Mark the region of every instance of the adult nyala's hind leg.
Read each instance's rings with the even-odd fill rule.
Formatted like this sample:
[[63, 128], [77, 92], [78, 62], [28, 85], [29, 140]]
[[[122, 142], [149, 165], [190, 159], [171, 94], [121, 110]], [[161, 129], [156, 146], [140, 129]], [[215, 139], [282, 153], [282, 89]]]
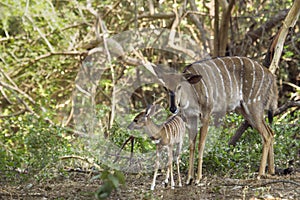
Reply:
[[271, 174], [275, 172], [274, 161], [274, 149], [273, 151], [274, 135], [272, 129], [267, 125], [264, 119], [264, 110], [260, 103], [259, 105], [254, 104], [248, 105], [241, 101], [241, 107], [239, 111], [250, 124], [253, 128], [257, 129], [260, 134], [262, 137], [262, 143], [263, 145], [261, 161], [259, 170], [259, 174], [258, 178], [265, 175], [265, 171], [267, 160], [268, 160], [269, 173], [271, 173]]

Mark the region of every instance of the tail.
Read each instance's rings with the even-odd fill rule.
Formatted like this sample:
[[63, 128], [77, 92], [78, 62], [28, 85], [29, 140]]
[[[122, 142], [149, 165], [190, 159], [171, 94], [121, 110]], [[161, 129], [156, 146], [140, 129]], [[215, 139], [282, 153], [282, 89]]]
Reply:
[[274, 111], [276, 111], [278, 107], [278, 89], [276, 83], [276, 81], [274, 81], [271, 89], [268, 91], [272, 92], [270, 93], [269, 94], [271, 98], [268, 100], [269, 102], [267, 107], [268, 111], [268, 119], [270, 124], [272, 124], [274, 115]]
[[268, 120], [270, 124], [272, 124], [274, 115], [274, 113], [272, 109], [268, 110]]

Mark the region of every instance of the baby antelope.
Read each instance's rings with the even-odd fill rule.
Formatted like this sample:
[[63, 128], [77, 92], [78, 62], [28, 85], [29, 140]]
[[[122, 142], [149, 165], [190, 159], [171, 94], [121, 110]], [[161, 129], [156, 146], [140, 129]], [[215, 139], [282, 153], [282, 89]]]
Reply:
[[156, 157], [155, 170], [153, 180], [151, 186], [151, 190], [154, 190], [158, 169], [159, 167], [160, 153], [163, 147], [167, 148], [168, 154], [167, 174], [166, 176], [165, 183], [168, 183], [169, 176], [171, 173], [171, 188], [174, 189], [175, 183], [174, 184], [172, 164], [173, 160], [173, 148], [175, 144], [178, 145], [176, 150], [176, 161], [178, 177], [179, 184], [180, 188], [182, 186], [180, 173], [179, 166], [179, 162], [182, 145], [185, 132], [185, 124], [181, 117], [177, 116], [177, 115], [169, 117], [165, 122], [159, 125], [155, 124], [151, 118], [155, 112], [155, 105], [151, 105], [145, 111], [140, 113], [135, 117], [133, 121], [128, 127], [130, 130], [135, 129], [139, 129], [144, 128], [150, 139], [156, 143]]

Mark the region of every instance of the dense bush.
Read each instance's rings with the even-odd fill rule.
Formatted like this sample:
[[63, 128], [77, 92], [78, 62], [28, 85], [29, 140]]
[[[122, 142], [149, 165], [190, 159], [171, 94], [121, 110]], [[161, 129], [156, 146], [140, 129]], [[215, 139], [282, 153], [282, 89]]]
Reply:
[[12, 117], [2, 122], [0, 127], [2, 133], [0, 136], [1, 143], [0, 158], [0, 168], [7, 176], [11, 175], [12, 176], [17, 173], [23, 174], [25, 179], [33, 176], [39, 179], [53, 175], [51, 171], [47, 171], [55, 166], [56, 166], [59, 161], [59, 157], [70, 153], [72, 148], [70, 137], [65, 129], [53, 126], [43, 120], [29, 114], [21, 116]]

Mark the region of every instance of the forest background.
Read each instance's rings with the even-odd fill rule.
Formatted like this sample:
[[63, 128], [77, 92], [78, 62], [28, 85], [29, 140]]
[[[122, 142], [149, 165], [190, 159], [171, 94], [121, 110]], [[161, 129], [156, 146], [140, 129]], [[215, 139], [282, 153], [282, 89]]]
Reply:
[[[88, 0], [76, 1], [49, 0], [41, 1], [25, 1], [5, 0], [0, 2], [0, 163], [0, 183], [6, 186], [0, 189], [0, 196], [26, 197], [39, 197], [47, 194], [53, 197], [67, 198], [71, 193], [81, 198], [96, 194], [101, 198], [109, 195], [113, 189], [119, 188], [126, 175], [126, 185], [131, 185], [136, 178], [130, 178], [126, 172], [120, 172], [87, 147], [84, 138], [86, 133], [80, 124], [79, 130], [75, 123], [86, 116], [77, 113], [81, 110], [74, 105], [74, 99], [80, 74], [91, 55], [102, 45], [106, 51], [107, 39], [131, 31], [146, 30], [172, 30], [190, 39], [197, 48], [199, 54], [192, 61], [219, 56], [246, 56], [268, 66], [266, 59], [272, 49], [272, 41], [284, 23], [283, 22], [293, 4], [293, 1], [237, 0], [204, 1], [186, 0], [181, 1], [169, 0], [158, 1], [154, 0], [143, 1], [125, 0], [95, 1]], [[135, 52], [126, 52], [128, 57], [120, 56], [108, 65], [102, 66], [103, 74], [97, 80], [93, 102], [98, 125], [98, 133], [118, 147], [133, 134], [124, 127], [135, 115], [149, 104], [154, 102], [168, 109], [168, 95], [163, 88], [156, 84], [140, 86], [130, 98], [126, 117], [120, 119], [115, 99], [117, 95], [116, 85], [122, 84], [122, 78], [134, 74], [135, 78], [143, 73], [141, 60], [146, 59], [155, 64], [163, 64], [173, 69], [180, 70], [188, 62], [180, 56], [150, 48], [146, 48]], [[299, 182], [299, 134], [300, 130], [299, 122], [300, 76], [300, 20], [289, 31], [283, 47], [279, 68], [276, 72], [279, 91], [279, 106], [283, 106], [289, 102], [294, 102], [293, 106], [287, 106], [275, 118], [273, 126], [275, 133], [275, 157], [278, 168], [285, 170], [292, 170]], [[224, 121], [223, 128], [212, 129], [210, 135], [217, 140], [205, 155], [204, 165], [205, 175], [214, 174], [219, 177], [231, 176], [245, 180], [253, 175], [257, 169], [261, 148], [259, 135], [253, 130], [249, 128], [238, 142], [237, 147], [229, 147], [227, 143], [243, 120], [237, 115], [229, 115]], [[59, 180], [63, 180], [60, 187], [65, 185], [68, 179], [85, 185], [89, 181], [94, 181], [92, 187], [86, 187], [87, 192], [68, 190], [61, 196], [57, 193], [48, 193], [55, 190], [53, 184], [58, 186]], [[156, 148], [145, 136], [137, 139], [134, 148], [134, 153], [152, 151]], [[147, 198], [159, 198], [164, 192], [155, 193], [141, 192], [136, 189], [135, 194]], [[211, 188], [212, 194], [220, 194], [220, 187]], [[255, 193], [249, 192], [250, 197], [255, 196], [261, 197], [265, 192]], [[188, 151], [184, 151], [182, 162], [187, 163]], [[109, 51], [118, 54], [118, 43]], [[38, 187], [42, 191], [36, 196], [30, 190], [36, 191]], [[188, 55], [187, 48], [176, 49]], [[294, 191], [295, 197], [300, 190], [293, 190], [292, 186], [288, 191]], [[150, 179], [147, 175], [148, 179], [141, 181], [150, 183]], [[17, 185], [24, 185], [21, 189], [17, 190]], [[130, 145], [123, 150], [130, 151]], [[181, 170], [186, 171], [187, 164]], [[270, 193], [276, 197], [271, 188]], [[77, 189], [83, 186], [77, 184]], [[116, 192], [115, 197], [121, 194]]]

